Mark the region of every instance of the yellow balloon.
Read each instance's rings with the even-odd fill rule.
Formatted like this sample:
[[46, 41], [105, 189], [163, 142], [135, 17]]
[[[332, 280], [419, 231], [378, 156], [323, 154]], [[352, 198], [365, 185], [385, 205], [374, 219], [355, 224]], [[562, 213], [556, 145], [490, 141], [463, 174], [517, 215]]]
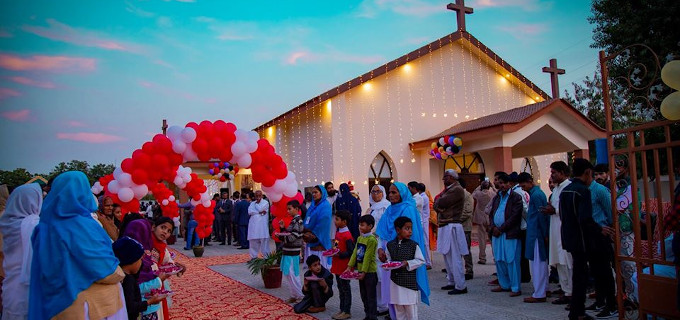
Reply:
[[439, 149], [438, 147], [439, 153], [444, 153], [444, 148], [443, 147], [439, 147]]
[[664, 83], [668, 86], [676, 90], [680, 90], [680, 60], [674, 60], [665, 64], [661, 71], [661, 78]]
[[434, 141], [431, 145], [431, 149], [436, 149], [437, 147], [437, 143], [435, 142]]
[[662, 116], [669, 120], [680, 120], [680, 91], [676, 91], [667, 96], [662, 102], [660, 110]]
[[462, 139], [457, 137], [455, 139], [454, 137], [453, 143], [455, 146], [460, 147], [462, 146]]

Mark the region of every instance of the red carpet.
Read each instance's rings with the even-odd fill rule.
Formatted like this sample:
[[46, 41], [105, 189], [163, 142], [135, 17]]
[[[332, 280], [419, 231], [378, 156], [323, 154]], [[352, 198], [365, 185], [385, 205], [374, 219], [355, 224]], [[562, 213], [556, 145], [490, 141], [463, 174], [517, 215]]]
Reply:
[[172, 298], [173, 304], [170, 310], [171, 319], [189, 319], [193, 320], [204, 319], [305, 319], [315, 319], [308, 315], [294, 313], [291, 306], [280, 299], [245, 285], [210, 269], [209, 266], [239, 263], [245, 263], [249, 258], [248, 254], [213, 257], [189, 258], [181, 253], [172, 249], [176, 254], [176, 261], [183, 264], [187, 267], [186, 273], [181, 277], [172, 277], [171, 282], [172, 289], [175, 293]]

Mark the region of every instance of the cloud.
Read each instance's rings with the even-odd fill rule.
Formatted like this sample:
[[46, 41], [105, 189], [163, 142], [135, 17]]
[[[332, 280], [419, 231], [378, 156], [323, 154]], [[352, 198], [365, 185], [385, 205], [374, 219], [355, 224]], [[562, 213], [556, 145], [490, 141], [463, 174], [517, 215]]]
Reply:
[[127, 1], [125, 1], [126, 7], [126, 11], [130, 12], [140, 17], [147, 18], [155, 17], [156, 13], [145, 11], [135, 6], [131, 3]]
[[477, 0], [470, 5], [470, 7], [482, 9], [489, 8], [514, 7], [518, 7], [526, 11], [538, 11], [550, 8], [553, 4], [553, 2], [544, 2], [542, 3], [538, 0]]
[[166, 28], [170, 28], [173, 26], [173, 22], [171, 18], [164, 16], [162, 16], [157, 18], [156, 22], [159, 27]]
[[354, 16], [365, 18], [375, 18], [381, 11], [390, 11], [397, 14], [405, 16], [413, 16], [421, 18], [430, 16], [436, 14], [442, 14], [446, 12], [446, 4], [433, 4], [420, 0], [364, 0], [359, 6], [358, 12]]
[[16, 97], [21, 95], [21, 93], [12, 89], [6, 88], [0, 88], [0, 100], [10, 97]]
[[431, 41], [431, 37], [423, 36], [425, 37], [417, 37], [407, 38], [402, 41], [402, 44], [407, 45], [421, 45]]
[[320, 53], [311, 52], [307, 50], [300, 50], [289, 53], [284, 59], [284, 64], [289, 65], [296, 65], [300, 62], [307, 62], [314, 63], [330, 61], [339, 62], [346, 62], [362, 64], [373, 64], [384, 60], [384, 57], [377, 55], [368, 56], [348, 54], [340, 52]]
[[9, 54], [0, 54], [0, 68], [16, 71], [51, 71], [55, 72], [72, 71], [93, 71], [96, 67], [96, 60], [92, 58], [87, 58], [60, 56], [50, 56], [36, 55], [25, 57]]
[[200, 97], [190, 93], [166, 87], [150, 81], [140, 80], [137, 84], [142, 87], [158, 93], [165, 96], [172, 97], [178, 97], [190, 101], [198, 101], [210, 104], [214, 104], [218, 101], [212, 97]]
[[87, 127], [87, 125], [85, 123], [73, 120], [66, 122], [66, 125], [70, 127]]
[[0, 38], [12, 38], [14, 35], [8, 31], [3, 29], [0, 29]]
[[19, 122], [23, 122], [29, 120], [30, 116], [30, 110], [26, 109], [21, 109], [23, 110], [11, 111], [5, 111], [1, 113], [0, 112], [0, 116], [11, 121]]
[[8, 79], [13, 82], [29, 86], [40, 87], [40, 88], [51, 89], [56, 88], [56, 85], [54, 83], [47, 81], [42, 81], [30, 79], [25, 77], [16, 76], [14, 77], [9, 77]]
[[510, 33], [514, 37], [518, 39], [523, 39], [527, 36], [533, 36], [542, 34], [548, 31], [548, 25], [541, 23], [530, 24], [526, 23], [518, 23], [518, 24], [499, 26], [498, 29], [505, 32]]
[[30, 26], [26, 25], [22, 27], [22, 30], [51, 40], [69, 43], [80, 46], [101, 48], [105, 50], [120, 51], [138, 54], [143, 54], [146, 50], [140, 45], [134, 44], [107, 38], [92, 31], [73, 28], [54, 19], [46, 19], [48, 27], [36, 26]]
[[216, 38], [225, 41], [239, 41], [250, 40], [256, 37], [253, 35], [257, 33], [257, 25], [252, 22], [231, 21], [227, 22], [218, 20], [214, 18], [203, 16], [195, 17], [195, 20], [201, 23], [207, 24], [209, 29], [217, 34]]
[[125, 140], [119, 136], [102, 133], [79, 132], [77, 133], [57, 133], [57, 138], [64, 140], [70, 140], [83, 142], [90, 143], [107, 143]]

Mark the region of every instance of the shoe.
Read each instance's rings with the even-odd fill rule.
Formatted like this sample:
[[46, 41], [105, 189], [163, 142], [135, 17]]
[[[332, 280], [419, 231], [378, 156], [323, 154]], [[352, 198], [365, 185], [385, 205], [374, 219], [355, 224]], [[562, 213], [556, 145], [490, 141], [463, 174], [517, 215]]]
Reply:
[[311, 306], [313, 307], [309, 307], [307, 311], [309, 313], [316, 313], [323, 312], [327, 309], [324, 307], [317, 307]]
[[191, 250], [191, 248], [182, 248], [185, 250]]
[[468, 293], [467, 287], [461, 290], [455, 288], [447, 293], [450, 295], [457, 295], [464, 294]]
[[497, 276], [497, 273], [495, 272], [491, 275], [493, 276]]
[[469, 280], [473, 279], [473, 274], [465, 274], [465, 280]]
[[569, 304], [567, 304], [564, 309], [567, 311], [570, 311], [571, 309], [571, 305]]
[[294, 303], [295, 303], [299, 300], [296, 298], [292, 297], [288, 299], [285, 302], [289, 304]]
[[586, 311], [600, 311], [606, 306], [603, 304], [601, 305], [596, 302], [595, 302], [590, 305], [586, 307], [585, 308]]
[[432, 268], [432, 266], [426, 266], [426, 270], [431, 270]]
[[377, 312], [377, 316], [384, 316], [389, 314], [389, 310], [385, 310], [383, 311], [379, 311]]
[[599, 319], [603, 319], [618, 318], [619, 315], [618, 310], [610, 310], [607, 308], [604, 309], [595, 315], [595, 318]]
[[447, 273], [447, 270], [446, 269], [442, 269], [441, 272], [443, 273]]
[[240, 250], [246, 250], [250, 248], [247, 247], [240, 247], [236, 249]]
[[332, 317], [333, 319], [340, 320], [349, 319], [351, 318], [351, 314], [343, 312], [341, 312], [336, 315]]
[[236, 246], [240, 246], [240, 243], [236, 242], [232, 245]]
[[498, 279], [494, 279], [496, 280], [489, 281], [487, 284], [490, 286], [495, 286], [499, 285], [499, 283]]
[[563, 295], [564, 293], [565, 292], [561, 289], [557, 289], [550, 292], [550, 293], [554, 295]]
[[496, 287], [490, 290], [492, 292], [510, 292], [510, 289], [503, 289], [503, 288], [499, 286], [497, 287]]
[[521, 294], [521, 291], [516, 291], [518, 292], [512, 292], [508, 295], [511, 297], [514, 297], [521, 296], [522, 292]]
[[592, 292], [588, 294], [588, 298], [592, 299], [596, 299], [597, 298], [597, 294], [596, 292]]
[[572, 298], [567, 296], [563, 296], [557, 299], [552, 301], [552, 304], [559, 305], [565, 305], [570, 303], [571, 299]]
[[450, 290], [455, 289], [455, 285], [448, 285], [441, 287], [441, 290]]
[[528, 298], [524, 298], [523, 302], [528, 303], [543, 303], [547, 301], [547, 299], [546, 298], [542, 298], [526, 297]]
[[226, 245], [226, 243], [224, 242], [220, 242], [220, 245]]
[[479, 260], [481, 261], [476, 262], [481, 265], [485, 265], [486, 263], [486, 261], [483, 261]]
[[342, 315], [342, 311], [340, 311], [336, 313], [331, 316], [332, 319], [336, 319], [336, 317], [340, 315], [341, 313]]

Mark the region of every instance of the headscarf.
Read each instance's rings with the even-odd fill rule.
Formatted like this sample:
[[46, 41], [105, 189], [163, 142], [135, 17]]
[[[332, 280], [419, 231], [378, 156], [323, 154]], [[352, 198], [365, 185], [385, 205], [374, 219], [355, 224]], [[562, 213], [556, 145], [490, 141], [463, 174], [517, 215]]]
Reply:
[[369, 200], [370, 206], [372, 210], [386, 209], [390, 204], [389, 200], [387, 200], [387, 193], [384, 187], [381, 185], [374, 185], [371, 189], [371, 193], [373, 189], [376, 186], [381, 190], [383, 195], [382, 199], [378, 202], [374, 201], [372, 196], [369, 196]]
[[351, 233], [354, 239], [357, 239], [359, 235], [359, 224], [358, 220], [361, 214], [361, 207], [358, 200], [353, 196], [347, 183], [343, 183], [339, 186], [340, 196], [336, 201], [336, 210], [347, 210], [351, 215], [351, 219], [348, 226]]
[[327, 200], [328, 195], [326, 189], [321, 185], [315, 186], [320, 189], [321, 197], [318, 201], [314, 200], [308, 209], [305, 220], [304, 228], [311, 230], [317, 238], [319, 240], [314, 243], [308, 243], [307, 246], [311, 248], [316, 246], [321, 245], [326, 249], [331, 249], [331, 244], [330, 233], [332, 213], [332, 209], [330, 204]]
[[[410, 218], [412, 222], [412, 231], [411, 240], [415, 241], [419, 246], [424, 256], [426, 256], [424, 241], [424, 233], [422, 227], [420, 214], [418, 213], [415, 202], [408, 188], [404, 183], [398, 182], [394, 182], [394, 186], [397, 188], [401, 198], [401, 202], [389, 206], [383, 214], [376, 229], [376, 234], [382, 239], [389, 241], [396, 239], [396, 229], [393, 222], [399, 217], [404, 216]], [[417, 284], [421, 294], [421, 301], [429, 306], [429, 298], [430, 290], [425, 266], [421, 266], [416, 271]]]
[[87, 289], [96, 281], [103, 279], [116, 271], [119, 262], [112, 250], [110, 238], [102, 227], [90, 215], [97, 210], [97, 205], [92, 195], [87, 177], [83, 172], [70, 171], [61, 174], [54, 180], [50, 191], [45, 199], [40, 215], [40, 221], [32, 235], [33, 259], [31, 274], [29, 296], [29, 319], [50, 319], [72, 305], [79, 293]]
[[142, 259], [142, 265], [139, 274], [138, 283], [143, 283], [156, 278], [156, 276], [152, 268], [154, 263], [150, 254], [153, 247], [151, 230], [152, 230], [151, 223], [145, 219], [138, 219], [130, 222], [126, 228], [123, 235], [131, 238], [139, 242], [143, 247], [145, 251], [145, 254]]

